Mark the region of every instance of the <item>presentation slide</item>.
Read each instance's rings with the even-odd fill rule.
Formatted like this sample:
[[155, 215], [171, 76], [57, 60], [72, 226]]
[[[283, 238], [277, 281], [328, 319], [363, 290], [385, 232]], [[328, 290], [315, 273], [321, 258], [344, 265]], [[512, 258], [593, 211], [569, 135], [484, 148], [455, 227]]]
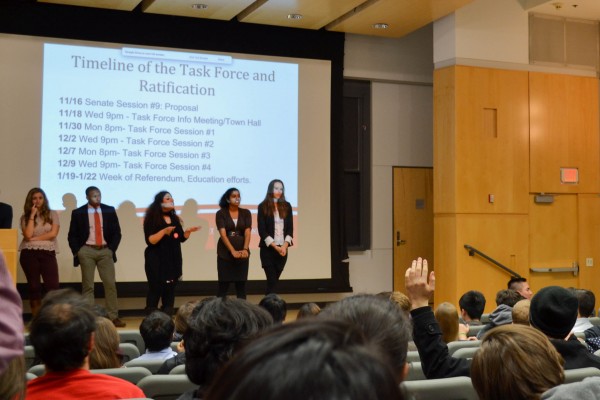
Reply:
[[[41, 186], [45, 188], [51, 204], [61, 204], [62, 188], [67, 184], [74, 192], [82, 192], [91, 184], [103, 187], [110, 185], [114, 202], [132, 201], [138, 208], [145, 207], [153, 195], [157, 182], [169, 188], [177, 197], [196, 200], [200, 206], [214, 205], [227, 187], [235, 186], [242, 190], [245, 204], [257, 206], [265, 195], [263, 181], [265, 165], [277, 165], [280, 179], [285, 182], [289, 201], [297, 205], [298, 135], [298, 64], [291, 63], [245, 60], [227, 56], [131, 48], [111, 49], [95, 47], [44, 44], [42, 117]], [[285, 151], [273, 151], [263, 155], [265, 146], [280, 142], [286, 143]]]
[[[123, 236], [117, 254], [117, 282], [145, 282], [143, 216], [156, 193], [165, 189], [173, 195], [177, 211], [186, 226], [200, 227], [183, 246], [183, 281], [217, 281], [216, 246], [219, 236], [214, 222], [220, 196], [231, 186], [241, 191], [241, 206], [250, 210], [253, 216], [249, 280], [266, 280], [260, 264], [256, 219], [257, 205], [264, 199], [270, 180], [281, 179], [285, 184], [285, 196], [292, 205], [294, 215], [294, 240], [282, 280], [331, 279], [330, 190], [331, 61], [169, 48], [157, 48], [119, 44], [0, 34], [0, 137], [0, 201], [12, 204], [14, 212], [13, 227], [20, 229], [19, 222], [27, 192], [33, 187], [42, 187], [48, 196], [50, 208], [59, 211], [59, 278], [61, 282], [81, 282], [80, 268], [74, 268], [67, 238], [72, 210], [86, 204], [85, 189], [92, 185], [101, 188], [103, 203], [116, 207]], [[19, 266], [18, 282], [27, 282]]]

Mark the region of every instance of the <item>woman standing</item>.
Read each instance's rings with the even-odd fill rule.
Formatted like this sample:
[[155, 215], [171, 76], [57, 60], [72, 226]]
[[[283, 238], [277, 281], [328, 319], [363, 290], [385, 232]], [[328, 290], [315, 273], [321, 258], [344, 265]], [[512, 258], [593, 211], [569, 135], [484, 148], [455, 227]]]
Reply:
[[248, 275], [249, 259], [250, 253], [249, 248], [252, 220], [250, 211], [239, 207], [241, 199], [239, 190], [235, 188], [229, 188], [222, 196], [219, 202], [220, 209], [216, 214], [216, 225], [220, 235], [217, 247], [217, 263], [219, 287], [217, 297], [226, 297], [230, 281], [235, 283], [237, 298], [246, 299], [245, 287]]
[[43, 293], [59, 288], [59, 280], [56, 253], [58, 249], [56, 240], [59, 230], [59, 221], [58, 214], [54, 211], [50, 210], [46, 196], [43, 190], [39, 188], [33, 188], [28, 192], [24, 206], [24, 212], [20, 220], [24, 239], [20, 245], [20, 262], [27, 279], [32, 316], [38, 313]]
[[261, 262], [266, 275], [267, 281], [266, 294], [275, 293], [275, 287], [285, 266], [287, 259], [287, 248], [292, 245], [293, 235], [293, 215], [291, 205], [285, 200], [284, 189], [284, 183], [280, 180], [276, 179], [269, 182], [267, 193], [264, 200], [258, 205], [258, 214], [257, 218], [260, 241], [259, 245]]
[[149, 286], [146, 303], [146, 313], [149, 314], [153, 311], [158, 309], [158, 302], [162, 299], [161, 310], [170, 315], [173, 311], [176, 285], [182, 275], [182, 260], [181, 243], [186, 241], [192, 232], [199, 230], [198, 226], [188, 228], [184, 231], [181, 220], [175, 212], [174, 202], [170, 192], [162, 191], [155, 196], [153, 203], [147, 209], [144, 221], [144, 233], [147, 247], [144, 253], [145, 257], [145, 270]]

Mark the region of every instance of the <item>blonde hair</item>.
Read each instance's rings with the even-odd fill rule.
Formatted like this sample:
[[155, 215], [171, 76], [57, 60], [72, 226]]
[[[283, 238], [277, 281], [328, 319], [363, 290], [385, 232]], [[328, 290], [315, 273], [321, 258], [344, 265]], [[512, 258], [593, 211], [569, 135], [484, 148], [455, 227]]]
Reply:
[[404, 311], [407, 313], [409, 313], [411, 309], [411, 303], [408, 297], [404, 293], [397, 291], [392, 292], [384, 292], [378, 293], [378, 296], [384, 297], [390, 300], [396, 304]]
[[96, 325], [94, 345], [93, 349], [91, 350], [89, 359], [90, 369], [94, 369], [117, 368], [121, 367], [121, 357], [119, 349], [120, 340], [116, 329], [112, 322], [108, 319], [103, 317], [96, 317]]
[[442, 333], [442, 340], [447, 343], [458, 340], [459, 326], [459, 320], [457, 308], [453, 304], [446, 302], [439, 305], [435, 311], [435, 317], [438, 322], [440, 329]]
[[191, 300], [179, 307], [175, 316], [174, 321], [175, 328], [175, 332], [180, 334], [184, 334], [188, 327], [188, 321], [195, 307], [199, 304], [199, 300]]
[[488, 400], [518, 399], [539, 399], [541, 393], [564, 382], [563, 359], [549, 340], [543, 333], [531, 327], [520, 325], [510, 324], [496, 327], [488, 332], [482, 340], [480, 349], [474, 355], [471, 367], [471, 376], [472, 382], [480, 398]]
[[512, 320], [514, 324], [517, 324], [529, 326], [530, 325], [529, 318], [530, 300], [524, 299], [526, 300], [521, 300], [515, 304], [512, 310]]
[[0, 399], [20, 400], [25, 398], [26, 384], [26, 375], [25, 360], [23, 354], [14, 358], [9, 362], [7, 367], [4, 372], [0, 374]]
[[321, 308], [315, 303], [311, 302], [310, 303], [306, 303], [304, 304], [300, 307], [296, 317], [297, 321], [299, 319], [316, 316], [317, 315], [321, 312]]

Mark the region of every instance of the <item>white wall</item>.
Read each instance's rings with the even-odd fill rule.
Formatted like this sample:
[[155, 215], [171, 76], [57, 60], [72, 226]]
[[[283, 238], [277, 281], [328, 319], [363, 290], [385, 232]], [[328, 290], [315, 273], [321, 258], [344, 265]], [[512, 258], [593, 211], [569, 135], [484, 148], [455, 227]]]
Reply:
[[393, 276], [393, 209], [392, 172], [394, 166], [433, 166], [433, 101], [432, 97], [433, 65], [433, 34], [431, 25], [401, 39], [386, 39], [354, 35], [346, 35], [345, 58], [345, 77], [372, 80], [372, 210], [372, 249], [364, 252], [351, 252], [350, 257], [350, 283], [356, 293], [366, 292], [373, 293], [392, 290]]

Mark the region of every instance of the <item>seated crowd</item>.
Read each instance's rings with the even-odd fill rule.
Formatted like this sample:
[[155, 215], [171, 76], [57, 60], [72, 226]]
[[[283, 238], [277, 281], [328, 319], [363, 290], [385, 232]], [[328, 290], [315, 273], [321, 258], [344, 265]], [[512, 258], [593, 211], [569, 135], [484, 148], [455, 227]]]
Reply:
[[[167, 374], [177, 365], [185, 365], [185, 376], [198, 388], [181, 392], [179, 400], [264, 399], [403, 399], [402, 384], [409, 374], [408, 350], [412, 346], [418, 350], [422, 370], [427, 380], [469, 376], [479, 399], [600, 399], [600, 378], [587, 378], [580, 382], [565, 384], [565, 370], [587, 367], [600, 368], [600, 358], [592, 354], [600, 345], [600, 330], [589, 322], [595, 307], [594, 293], [586, 290], [551, 286], [540, 289], [534, 296], [525, 279], [511, 279], [507, 289], [500, 290], [496, 297], [496, 308], [489, 316], [489, 322], [482, 322], [486, 301], [482, 293], [474, 290], [465, 293], [456, 305], [442, 302], [435, 311], [429, 306], [436, 283], [434, 272], [429, 273], [426, 260], [418, 259], [406, 271], [406, 295], [398, 292], [353, 295], [321, 308], [313, 303], [303, 305], [295, 322], [285, 322], [287, 307], [284, 300], [273, 293], [256, 305], [242, 299], [212, 297], [183, 304], [174, 319], [158, 310], [144, 318], [139, 329], [147, 350], [136, 360], [159, 360], [163, 362], [157, 374]], [[122, 367], [118, 332], [109, 320], [98, 315], [80, 294], [68, 289], [56, 290], [47, 295], [29, 327], [29, 339], [46, 372], [41, 376], [25, 382], [24, 342], [21, 301], [0, 256], [0, 296], [6, 304], [0, 308], [0, 399], [122, 399], [147, 397], [139, 386], [121, 379], [89, 370]], [[480, 331], [477, 350], [472, 359], [451, 356], [447, 343], [478, 338], [467, 332]]]

